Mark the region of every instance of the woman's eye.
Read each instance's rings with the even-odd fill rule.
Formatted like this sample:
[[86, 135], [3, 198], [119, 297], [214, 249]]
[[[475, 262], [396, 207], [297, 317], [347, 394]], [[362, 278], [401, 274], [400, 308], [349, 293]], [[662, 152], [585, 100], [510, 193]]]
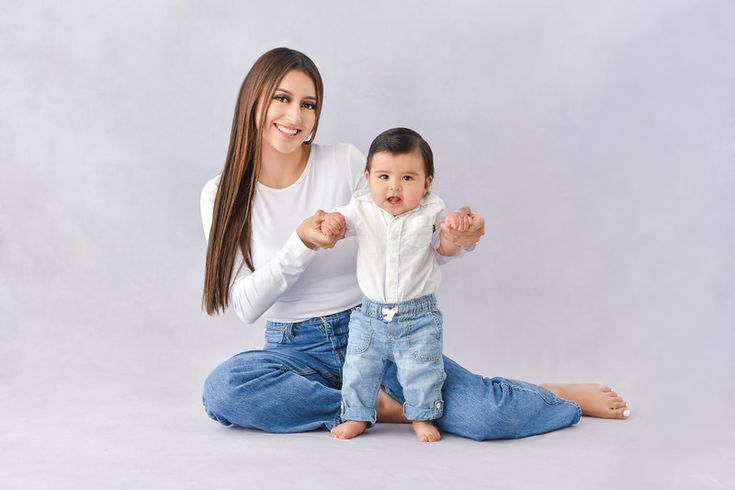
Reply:
[[275, 95], [274, 98], [274, 100], [281, 102], [288, 102], [288, 98], [286, 96], [282, 95]]
[[316, 110], [316, 103], [310, 102], [305, 102], [303, 105], [303, 107], [309, 110]]

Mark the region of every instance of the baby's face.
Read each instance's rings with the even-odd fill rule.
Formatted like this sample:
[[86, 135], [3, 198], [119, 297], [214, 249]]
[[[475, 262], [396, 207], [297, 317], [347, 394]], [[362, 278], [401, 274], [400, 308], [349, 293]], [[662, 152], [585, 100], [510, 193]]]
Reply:
[[373, 155], [371, 165], [371, 171], [364, 173], [374, 201], [381, 208], [396, 217], [417, 207], [421, 199], [429, 190], [432, 178], [425, 175], [424, 165], [421, 154], [418, 151], [406, 154], [395, 154], [388, 152], [378, 152]]

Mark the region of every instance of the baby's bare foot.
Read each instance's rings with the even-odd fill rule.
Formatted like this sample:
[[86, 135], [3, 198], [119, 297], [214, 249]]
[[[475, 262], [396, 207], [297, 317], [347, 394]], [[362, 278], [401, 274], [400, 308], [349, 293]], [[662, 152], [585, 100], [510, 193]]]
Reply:
[[541, 384], [543, 386], [562, 398], [576, 402], [580, 405], [583, 415], [604, 418], [612, 418], [625, 419], [630, 416], [630, 411], [627, 404], [622, 397], [621, 397], [609, 387], [597, 384]]
[[435, 442], [440, 440], [441, 436], [439, 430], [429, 421], [412, 421], [412, 426], [415, 433], [418, 439], [422, 442]]
[[355, 437], [359, 435], [366, 430], [367, 422], [357, 421], [345, 421], [332, 429], [331, 432], [332, 437], [340, 439], [350, 439]]

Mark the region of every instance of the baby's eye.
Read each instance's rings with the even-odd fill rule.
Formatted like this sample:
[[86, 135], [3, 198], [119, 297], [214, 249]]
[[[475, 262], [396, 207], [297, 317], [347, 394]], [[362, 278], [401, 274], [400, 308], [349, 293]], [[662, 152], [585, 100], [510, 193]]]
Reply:
[[384, 174], [380, 175], [378, 177], [379, 180], [386, 180], [390, 177], [388, 175]]
[[309, 110], [316, 110], [316, 103], [310, 102], [305, 102], [303, 105], [303, 107]]
[[403, 176], [402, 180], [406, 181], [410, 181], [414, 180], [412, 176], [411, 176], [405, 175], [407, 176]]
[[288, 97], [287, 97], [284, 95], [279, 94], [274, 96], [274, 100], [281, 102], [288, 102]]

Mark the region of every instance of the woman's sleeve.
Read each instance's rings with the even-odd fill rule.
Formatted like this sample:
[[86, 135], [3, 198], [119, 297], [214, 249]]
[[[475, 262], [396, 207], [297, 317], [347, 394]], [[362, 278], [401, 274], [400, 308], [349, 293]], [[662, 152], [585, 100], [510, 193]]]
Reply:
[[[235, 260], [234, 279], [230, 285], [229, 300], [239, 318], [246, 323], [253, 323], [275, 303], [278, 299], [300, 276], [306, 269], [315, 256], [317, 252], [305, 246], [294, 230], [286, 243], [275, 255], [272, 259], [262, 266], [251, 272], [243, 263], [243, 256], [238, 250]], [[208, 240], [212, 219], [212, 214], [218, 183], [218, 179], [207, 183], [202, 191], [200, 203], [203, 227]]]
[[366, 162], [366, 158], [361, 151], [352, 145], [348, 145], [349, 150], [348, 155], [348, 159], [350, 167], [351, 185], [351, 190], [353, 193], [357, 190], [362, 189], [366, 187], [366, 183], [364, 178], [364, 174]]

